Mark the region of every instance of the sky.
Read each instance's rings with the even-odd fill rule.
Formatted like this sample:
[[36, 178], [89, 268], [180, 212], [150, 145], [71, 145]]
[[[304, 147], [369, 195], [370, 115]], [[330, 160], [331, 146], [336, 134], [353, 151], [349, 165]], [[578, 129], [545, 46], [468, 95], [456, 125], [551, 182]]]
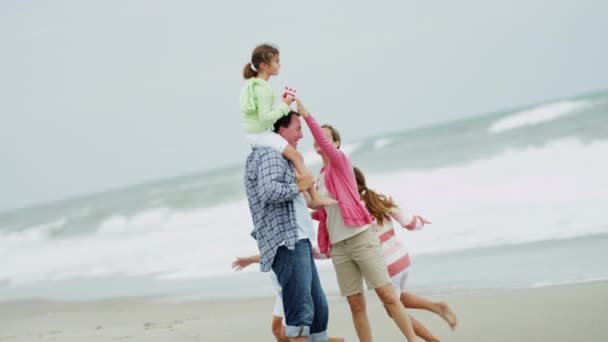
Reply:
[[[278, 93], [286, 85], [294, 88], [317, 120], [338, 126], [345, 141], [437, 123], [608, 88], [608, 2], [587, 0], [435, 1], [163, 1], [129, 0], [16, 1], [0, 0], [0, 211], [216, 168], [243, 162], [248, 149], [242, 133], [239, 100], [243, 68], [256, 44], [270, 42], [280, 47], [282, 68], [280, 75], [269, 80]], [[308, 136], [301, 145], [304, 149], [311, 144]]]

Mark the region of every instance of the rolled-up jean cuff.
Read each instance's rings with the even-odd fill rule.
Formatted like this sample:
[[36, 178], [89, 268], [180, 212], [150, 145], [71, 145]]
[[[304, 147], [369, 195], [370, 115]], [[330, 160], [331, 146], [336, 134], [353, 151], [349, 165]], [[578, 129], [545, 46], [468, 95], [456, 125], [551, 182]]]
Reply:
[[322, 331], [324, 332], [312, 333], [310, 334], [309, 338], [309, 342], [327, 342], [328, 340], [327, 332], [326, 331]]
[[310, 327], [308, 326], [291, 326], [287, 325], [286, 328], [285, 332], [287, 337], [292, 338], [305, 336], [309, 336], [310, 332]]

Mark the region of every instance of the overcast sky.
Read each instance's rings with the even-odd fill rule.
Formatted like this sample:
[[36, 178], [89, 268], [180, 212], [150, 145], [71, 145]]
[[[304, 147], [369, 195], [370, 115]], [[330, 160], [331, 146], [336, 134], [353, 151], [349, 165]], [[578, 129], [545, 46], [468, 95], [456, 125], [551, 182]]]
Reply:
[[282, 64], [281, 75], [270, 80], [276, 90], [292, 85], [319, 120], [337, 125], [346, 141], [368, 136], [608, 88], [608, 1], [567, 0], [451, 1], [128, 1], [56, 1], [0, 0], [0, 211], [161, 178], [191, 173], [243, 161], [247, 150], [241, 127], [238, 99], [242, 83], [241, 71], [256, 43], [271, 42], [280, 47]]

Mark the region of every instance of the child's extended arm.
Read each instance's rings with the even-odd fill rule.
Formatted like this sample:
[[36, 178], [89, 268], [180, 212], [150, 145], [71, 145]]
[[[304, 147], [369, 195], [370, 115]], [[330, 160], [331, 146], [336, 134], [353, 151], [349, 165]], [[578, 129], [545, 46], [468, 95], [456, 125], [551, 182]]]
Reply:
[[418, 230], [423, 228], [425, 224], [429, 224], [432, 223], [421, 216], [417, 215], [407, 215], [401, 208], [395, 208], [391, 213], [391, 217], [395, 220], [404, 228], [411, 230]]
[[232, 266], [232, 268], [236, 271], [240, 271], [250, 265], [254, 263], [259, 263], [260, 261], [260, 255], [251, 255], [253, 256], [243, 257], [237, 257], [235, 261], [233, 261]]

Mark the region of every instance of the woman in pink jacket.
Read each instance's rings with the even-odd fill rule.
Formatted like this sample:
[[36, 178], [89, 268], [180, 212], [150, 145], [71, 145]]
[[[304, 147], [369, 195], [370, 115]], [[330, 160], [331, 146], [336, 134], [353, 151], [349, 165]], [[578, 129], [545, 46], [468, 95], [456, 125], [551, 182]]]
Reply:
[[384, 305], [388, 314], [410, 342], [417, 340], [413, 328], [405, 309], [393, 289], [379, 241], [371, 228], [373, 218], [361, 202], [351, 161], [340, 149], [340, 139], [338, 131], [329, 125], [320, 126], [297, 98], [298, 112], [305, 120], [314, 138], [316, 152], [321, 156], [323, 163], [317, 185], [320, 193], [339, 202], [335, 205], [326, 206], [317, 214], [324, 217], [319, 223], [318, 246], [322, 253], [330, 253], [335, 269], [338, 283], [341, 293], [348, 300], [355, 328], [360, 341], [372, 341], [371, 327], [367, 315], [365, 300], [363, 293], [363, 278], [371, 289], [373, 288]]

